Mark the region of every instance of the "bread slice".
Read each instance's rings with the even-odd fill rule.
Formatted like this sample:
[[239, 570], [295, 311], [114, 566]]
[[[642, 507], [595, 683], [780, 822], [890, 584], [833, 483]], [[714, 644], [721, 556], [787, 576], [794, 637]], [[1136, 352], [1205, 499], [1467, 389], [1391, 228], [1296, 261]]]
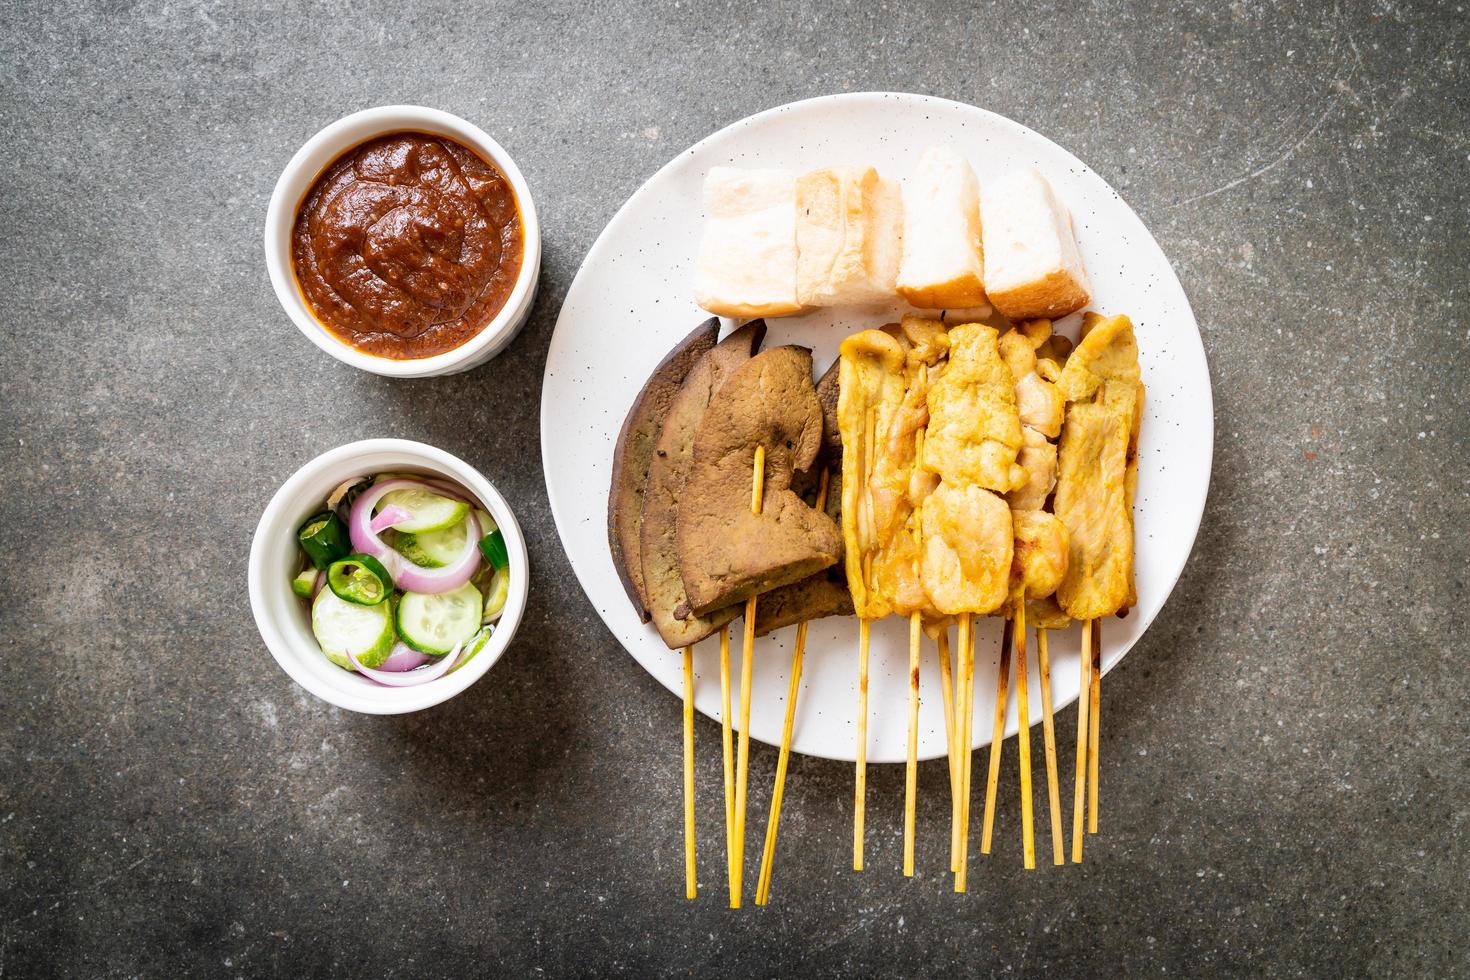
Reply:
[[892, 301], [901, 253], [903, 199], [897, 185], [883, 179], [873, 167], [838, 167], [810, 172], [799, 178], [796, 185], [797, 299], [805, 306], [870, 305]]
[[736, 318], [772, 317], [796, 314], [803, 309], [796, 296], [796, 177], [792, 172], [778, 169], [743, 169], [716, 166], [707, 175], [703, 186], [704, 230], [696, 266], [695, 299], [702, 308], [714, 314]]
[[971, 165], [948, 146], [933, 146], [921, 153], [914, 176], [903, 187], [903, 212], [902, 259], [897, 278], [897, 291], [909, 304], [922, 309], [977, 308], [986, 302], [981, 242], [979, 186]]
[[1090, 288], [1075, 239], [1070, 214], [1057, 199], [1045, 177], [1033, 170], [1023, 170], [986, 185], [981, 192], [981, 209], [985, 288], [992, 306], [1011, 320], [1061, 317], [1090, 303]]

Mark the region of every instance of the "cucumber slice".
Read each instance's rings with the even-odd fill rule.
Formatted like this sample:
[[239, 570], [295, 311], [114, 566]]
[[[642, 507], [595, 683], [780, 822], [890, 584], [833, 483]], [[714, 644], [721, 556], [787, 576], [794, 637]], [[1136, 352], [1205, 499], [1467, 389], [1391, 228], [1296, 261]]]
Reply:
[[498, 524], [488, 512], [476, 508], [475, 513], [480, 525], [480, 533], [482, 537], [498, 529]]
[[389, 602], [367, 607], [342, 600], [329, 589], [323, 589], [314, 602], [312, 609], [312, 624], [313, 632], [323, 652], [332, 662], [349, 670], [354, 669], [346, 656], [351, 653], [365, 667], [376, 668], [386, 660], [395, 642], [395, 634]]
[[434, 656], [441, 656], [449, 653], [459, 644], [470, 639], [481, 627], [482, 601], [481, 594], [472, 583], [467, 582], [455, 590], [438, 594], [404, 593], [399, 601], [395, 618], [397, 633], [407, 645], [420, 652]]
[[312, 598], [312, 594], [319, 571], [314, 567], [308, 567], [300, 572], [292, 581], [292, 592], [300, 598], [307, 599]]
[[415, 534], [449, 528], [461, 521], [469, 511], [469, 504], [416, 488], [406, 488], [387, 492], [378, 504], [378, 511], [394, 505], [410, 513], [410, 518], [393, 525], [396, 530]]
[[421, 567], [444, 567], [461, 556], [468, 545], [469, 527], [468, 521], [463, 520], [449, 528], [417, 534], [399, 532], [395, 534], [394, 547], [408, 560]]
[[498, 620], [503, 610], [508, 596], [509, 576], [509, 568], [495, 570], [486, 592], [482, 616], [482, 623], [489, 623]]
[[447, 672], [451, 674], [463, 667], [485, 647], [494, 631], [494, 626], [486, 625], [481, 628], [464, 647], [459, 662]]

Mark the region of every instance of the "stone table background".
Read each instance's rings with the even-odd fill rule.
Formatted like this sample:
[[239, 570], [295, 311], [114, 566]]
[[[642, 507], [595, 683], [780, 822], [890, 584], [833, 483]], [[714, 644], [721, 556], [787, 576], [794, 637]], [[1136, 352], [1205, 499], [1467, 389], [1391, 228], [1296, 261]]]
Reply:
[[[1470, 285], [1470, 19], [1461, 3], [1040, 3], [1003, 5], [537, 2], [533, 4], [0, 3], [0, 323], [0, 975], [790, 975], [982, 973], [1470, 974], [1465, 942], [1470, 763], [1466, 574], [1470, 551]], [[796, 758], [789, 782], [772, 906], [723, 909], [717, 726], [700, 720], [701, 900], [682, 900], [679, 705], [616, 646], [571, 576], [546, 506], [536, 431], [541, 369], [560, 301], [594, 236], [643, 179], [694, 140], [749, 113], [817, 93], [912, 90], [972, 102], [1022, 121], [1077, 153], [1125, 195], [1159, 239], [1194, 303], [1211, 362], [1218, 431], [1212, 492], [1193, 558], [1163, 614], [1106, 687], [1103, 831], [1080, 868], [1020, 870], [1015, 793], [1002, 796], [996, 855], [975, 861], [969, 897], [950, 893], [943, 763], [923, 767], [918, 878], [899, 876], [902, 766], [871, 770], [868, 872], [849, 872], [851, 767]], [[480, 466], [517, 507], [535, 560], [532, 602], [517, 642], [487, 680], [453, 702], [411, 717], [371, 718], [334, 710], [297, 689], [266, 654], [247, 609], [244, 559], [259, 511], [288, 473], [323, 449], [370, 434], [421, 438]], [[394, 101], [439, 106], [478, 123], [508, 146], [535, 189], [546, 232], [541, 298], [523, 336], [487, 368], [446, 380], [393, 383], [331, 362], [290, 326], [268, 287], [259, 240], [268, 193], [292, 151], [343, 113]], [[753, 748], [751, 849], [757, 856], [776, 753]]]

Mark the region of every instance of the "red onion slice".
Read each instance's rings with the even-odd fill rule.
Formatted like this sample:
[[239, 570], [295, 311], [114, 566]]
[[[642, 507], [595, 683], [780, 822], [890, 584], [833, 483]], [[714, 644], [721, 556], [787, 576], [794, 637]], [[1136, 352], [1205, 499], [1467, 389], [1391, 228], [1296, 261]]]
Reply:
[[422, 666], [430, 661], [430, 657], [400, 642], [395, 645], [388, 658], [376, 669], [387, 672], [400, 673], [410, 671]]
[[358, 672], [370, 680], [383, 686], [396, 687], [405, 687], [416, 686], [436, 680], [450, 671], [459, 657], [463, 646], [462, 642], [435, 664], [421, 669], [404, 672], [394, 672], [364, 667], [351, 653], [347, 654], [349, 660]]
[[372, 526], [373, 507], [385, 494], [398, 489], [417, 489], [435, 493], [440, 491], [421, 481], [402, 479], [390, 479], [376, 484], [359, 495], [353, 504], [348, 521], [349, 534], [354, 551], [376, 557], [385, 564], [398, 589], [426, 594], [436, 594], [454, 590], [467, 582], [477, 569], [481, 560], [478, 545], [481, 535], [480, 524], [472, 509], [465, 517], [468, 527], [465, 550], [445, 567], [429, 569], [416, 566], [381, 540]]
[[326, 586], [327, 580], [326, 575], [324, 571], [319, 571], [316, 578], [313, 586], [312, 595], [313, 601]]
[[409, 519], [412, 515], [403, 508], [390, 505], [373, 517], [369, 525], [370, 529], [376, 533], [380, 533], [398, 523]]

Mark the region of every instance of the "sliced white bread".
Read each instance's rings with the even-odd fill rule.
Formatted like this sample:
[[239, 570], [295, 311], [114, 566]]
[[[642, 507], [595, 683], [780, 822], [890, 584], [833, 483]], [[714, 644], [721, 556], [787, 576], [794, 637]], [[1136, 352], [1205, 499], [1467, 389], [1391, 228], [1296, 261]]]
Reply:
[[797, 179], [797, 297], [803, 306], [867, 305], [892, 301], [901, 252], [903, 198], [897, 185], [881, 178], [873, 167], [838, 167], [811, 172]]
[[1090, 288], [1075, 239], [1070, 214], [1057, 199], [1045, 177], [1033, 170], [1022, 170], [989, 183], [980, 191], [985, 290], [993, 307], [1010, 319], [1058, 318], [1081, 308], [1091, 300]]
[[736, 318], [775, 317], [800, 313], [803, 305], [797, 300], [796, 197], [796, 174], [785, 170], [718, 167], [708, 172], [703, 187], [705, 222], [696, 266], [695, 297], [700, 306], [711, 313]]
[[903, 186], [903, 215], [902, 258], [896, 284], [897, 291], [909, 304], [922, 309], [980, 308], [986, 301], [981, 243], [981, 219], [978, 181], [970, 164], [949, 146], [936, 146], [926, 149], [919, 158], [915, 173]]

